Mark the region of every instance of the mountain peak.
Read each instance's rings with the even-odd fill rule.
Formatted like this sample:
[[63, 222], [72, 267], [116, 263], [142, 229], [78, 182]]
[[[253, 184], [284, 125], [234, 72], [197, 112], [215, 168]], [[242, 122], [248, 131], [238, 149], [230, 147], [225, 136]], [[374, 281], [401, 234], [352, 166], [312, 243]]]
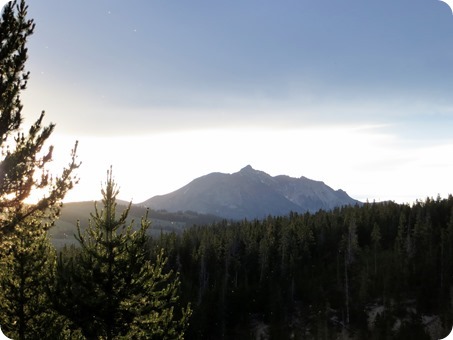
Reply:
[[253, 169], [251, 165], [248, 165], [246, 166], [239, 171], [242, 172], [246, 172], [255, 171], [255, 169]]
[[344, 191], [336, 191], [319, 181], [314, 181], [304, 177], [299, 179], [281, 175], [273, 177], [262, 171], [253, 169], [251, 165], [247, 165], [238, 172], [232, 174], [212, 173], [196, 179], [190, 183], [174, 192], [161, 196], [155, 196], [142, 204], [158, 210], [162, 209], [172, 212], [188, 210], [206, 214], [211, 214], [230, 219], [255, 218], [260, 218], [270, 215], [286, 215], [291, 211], [303, 213], [308, 212], [315, 212], [321, 209], [327, 210], [340, 206], [361, 203], [349, 197]]

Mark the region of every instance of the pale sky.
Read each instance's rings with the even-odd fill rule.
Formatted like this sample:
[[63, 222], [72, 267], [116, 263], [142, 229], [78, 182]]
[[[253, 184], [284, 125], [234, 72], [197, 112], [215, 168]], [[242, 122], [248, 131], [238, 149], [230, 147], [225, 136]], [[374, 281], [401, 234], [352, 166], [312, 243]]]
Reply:
[[47, 122], [57, 123], [54, 136], [56, 168], [69, 161], [69, 152], [75, 140], [79, 140], [79, 159], [84, 163], [79, 171], [80, 183], [67, 197], [68, 201], [99, 199], [101, 185], [111, 164], [120, 189], [120, 198], [138, 203], [156, 195], [174, 191], [197, 177], [213, 172], [233, 173], [249, 164], [274, 176], [283, 174], [323, 181], [334, 189], [342, 189], [358, 200], [410, 202], [439, 194], [444, 197], [453, 192], [453, 19], [452, 10], [440, 0], [278, 0], [199, 0], [187, 1], [165, 0], [73, 0], [29, 0], [29, 16], [36, 21], [36, 32], [30, 39], [27, 69], [32, 73], [28, 88], [23, 94], [27, 123], [45, 109]]

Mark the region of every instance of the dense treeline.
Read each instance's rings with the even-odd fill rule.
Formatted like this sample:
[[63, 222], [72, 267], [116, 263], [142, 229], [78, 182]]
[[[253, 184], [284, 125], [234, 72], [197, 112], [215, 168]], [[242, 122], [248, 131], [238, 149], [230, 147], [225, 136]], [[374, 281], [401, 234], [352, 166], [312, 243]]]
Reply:
[[[453, 290], [453, 198], [419, 201], [410, 206], [391, 203], [371, 203], [309, 214], [292, 214], [251, 221], [224, 221], [210, 225], [192, 227], [179, 234], [171, 233], [148, 239], [145, 234], [149, 224], [145, 216], [138, 231], [132, 224], [126, 224], [128, 209], [115, 218], [115, 189], [109, 176], [102, 208], [92, 215], [92, 226], [78, 236], [82, 246], [63, 248], [57, 258], [41, 235], [24, 233], [23, 240], [37, 246], [21, 248], [4, 258], [10, 269], [3, 272], [0, 282], [5, 287], [0, 302], [11, 311], [3, 320], [18, 320], [22, 328], [4, 328], [27, 339], [29, 334], [38, 334], [42, 338], [121, 338], [133, 335], [137, 338], [237, 339], [271, 338], [276, 339], [436, 339], [444, 337], [450, 331], [453, 321], [452, 302]], [[20, 295], [21, 291], [27, 292], [25, 301]], [[45, 333], [38, 327], [46, 323]], [[38, 314], [20, 314], [36, 310]], [[165, 303], [179, 301], [168, 307]]]
[[[350, 337], [361, 339], [423, 339], [444, 337], [452, 326], [453, 270], [453, 198], [428, 200], [410, 206], [391, 203], [367, 204], [304, 215], [294, 214], [284, 217], [270, 217], [262, 221], [220, 222], [213, 225], [190, 228], [181, 234], [163, 234], [153, 240], [147, 237], [149, 222], [145, 215], [137, 227], [126, 221], [131, 205], [116, 216], [116, 190], [110, 171], [103, 196], [103, 206], [96, 209], [86, 230], [78, 232], [79, 248], [69, 247], [57, 254], [47, 239], [46, 232], [59, 216], [62, 199], [78, 180], [73, 173], [79, 166], [75, 146], [68, 165], [54, 178], [47, 172], [47, 165], [52, 159], [53, 146], [45, 146], [56, 125], [43, 125], [44, 113], [39, 115], [27, 132], [23, 132], [20, 94], [26, 87], [30, 74], [23, 68], [27, 57], [26, 41], [34, 30], [34, 21], [27, 19], [26, 0], [14, 0], [5, 5], [0, 20], [0, 307], [0, 324], [8, 337], [16, 339], [171, 339], [272, 338], [277, 339], [300, 338], [332, 339]], [[32, 193], [42, 193], [41, 199], [35, 204], [25, 203]]]
[[146, 215], [142, 217], [137, 231], [133, 222], [127, 222], [131, 204], [121, 213], [117, 213], [116, 198], [118, 191], [110, 169], [103, 193], [102, 209], [95, 205], [95, 213], [91, 214], [90, 224], [83, 232], [78, 225], [78, 240], [81, 247], [75, 251], [63, 251], [56, 266], [56, 273], [52, 293], [52, 305], [59, 313], [67, 318], [72, 328], [81, 332], [82, 338], [93, 339], [183, 339], [187, 320], [191, 313], [190, 307], [178, 308], [178, 294], [179, 280], [174, 272], [163, 270], [167, 261], [162, 248], [152, 263], [146, 245], [148, 238], [147, 233], [150, 223]]
[[156, 256], [151, 256], [148, 246], [148, 230], [150, 223], [146, 215], [142, 217], [138, 227], [132, 222], [127, 222], [131, 204], [120, 213], [117, 212], [116, 198], [118, 191], [110, 170], [103, 192], [103, 200], [100, 206], [96, 204], [89, 226], [83, 231], [77, 226], [79, 247], [66, 247], [57, 255], [50, 243], [39, 219], [31, 219], [17, 226], [13, 238], [6, 249], [1, 248], [0, 265], [0, 324], [5, 334], [13, 339], [183, 339], [191, 312], [190, 303], [184, 306], [179, 303], [179, 291], [180, 281], [177, 273], [166, 268], [167, 258], [162, 248]]
[[419, 201], [411, 206], [392, 203], [367, 203], [361, 206], [339, 208], [329, 212], [323, 211], [313, 214], [291, 214], [286, 217], [269, 217], [262, 221], [221, 222], [214, 225], [194, 227], [179, 235], [169, 234], [153, 240], [152, 247], [158, 249], [163, 246], [169, 255], [171, 266], [180, 273], [183, 299], [191, 302], [194, 309], [187, 338], [251, 338], [264, 333], [273, 338], [299, 338], [334, 339], [341, 333], [361, 339], [421, 339], [445, 336], [451, 328], [453, 317], [451, 304], [453, 277], [453, 196], [446, 199], [427, 199], [423, 202]]

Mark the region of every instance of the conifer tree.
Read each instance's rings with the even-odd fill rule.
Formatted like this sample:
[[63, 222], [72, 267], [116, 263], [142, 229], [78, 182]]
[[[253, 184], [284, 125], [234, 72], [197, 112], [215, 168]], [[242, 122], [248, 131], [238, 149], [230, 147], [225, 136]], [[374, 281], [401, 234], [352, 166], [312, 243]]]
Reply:
[[35, 218], [29, 218], [16, 229], [14, 236], [10, 236], [10, 241], [3, 242], [9, 245], [1, 249], [0, 266], [0, 287], [1, 291], [0, 298], [0, 323], [5, 334], [12, 339], [29, 339], [33, 338], [48, 339], [55, 338], [63, 334], [63, 330], [66, 321], [53, 309], [49, 296], [49, 291], [53, 283], [56, 256], [53, 248], [47, 238], [47, 234], [43, 229], [39, 220]]
[[359, 247], [358, 245], [357, 226], [355, 221], [353, 217], [350, 222], [347, 219], [348, 227], [346, 234], [344, 234], [341, 242], [342, 244], [344, 255], [344, 275], [345, 293], [346, 325], [348, 325], [350, 321], [350, 287], [349, 268], [354, 261], [355, 257]]
[[380, 244], [381, 238], [380, 228], [378, 224], [376, 223], [375, 222], [371, 233], [371, 239], [373, 244], [374, 252], [374, 272], [375, 278], [377, 275], [377, 254], [378, 248]]
[[[149, 239], [146, 233], [150, 225], [146, 215], [142, 220], [138, 230], [134, 230], [134, 222], [126, 223], [131, 204], [118, 218], [116, 212], [116, 198], [118, 190], [112, 178], [111, 169], [107, 176], [107, 181], [103, 190], [103, 209], [99, 210], [97, 206], [87, 229], [83, 233], [78, 226], [78, 239], [82, 248], [80, 254], [72, 260], [60, 261], [59, 268], [61, 281], [60, 304], [65, 313], [79, 326], [86, 337], [111, 339], [115, 338], [158, 339], [182, 339], [191, 312], [189, 305], [179, 313], [174, 309], [178, 304], [179, 278], [171, 271], [165, 272], [166, 260], [162, 249], [153, 264], [146, 246]], [[73, 276], [69, 283], [67, 275]]]
[[[77, 142], [73, 150], [70, 163], [62, 172], [60, 176], [52, 177], [47, 170], [48, 163], [52, 160], [53, 147], [49, 146], [44, 152], [46, 142], [54, 130], [55, 125], [51, 123], [47, 126], [43, 125], [44, 112], [41, 113], [36, 121], [32, 123], [27, 133], [23, 133], [23, 126], [22, 105], [20, 97], [21, 92], [26, 88], [30, 73], [25, 71], [25, 63], [28, 57], [26, 43], [29, 36], [33, 34], [35, 26], [33, 20], [27, 19], [27, 6], [24, 0], [14, 0], [5, 5], [0, 20], [0, 243], [19, 228], [26, 219], [35, 215], [46, 218], [49, 223], [41, 227], [48, 228], [58, 214], [63, 199], [67, 191], [71, 189], [76, 181], [73, 172], [78, 166], [76, 159]], [[35, 205], [23, 202], [36, 190], [42, 193], [42, 197]]]
[[[45, 144], [55, 128], [55, 124], [43, 125], [44, 113], [24, 132], [21, 97], [21, 92], [26, 89], [30, 74], [24, 70], [28, 55], [26, 44], [35, 27], [33, 20], [27, 19], [27, 6], [24, 0], [15, 0], [6, 4], [1, 11], [0, 24], [0, 287], [0, 323], [6, 333], [15, 339], [34, 338], [48, 338], [60, 333], [57, 329], [62, 319], [52, 310], [48, 296], [48, 290], [51, 285], [55, 261], [54, 254], [47, 240], [45, 231], [52, 225], [59, 212], [62, 199], [76, 181], [72, 172], [78, 167], [76, 160], [76, 144], [69, 164], [58, 177], [52, 177], [47, 170], [48, 164], [52, 159], [52, 145], [45, 151]], [[26, 199], [37, 190], [43, 197], [36, 203], [26, 203]]]

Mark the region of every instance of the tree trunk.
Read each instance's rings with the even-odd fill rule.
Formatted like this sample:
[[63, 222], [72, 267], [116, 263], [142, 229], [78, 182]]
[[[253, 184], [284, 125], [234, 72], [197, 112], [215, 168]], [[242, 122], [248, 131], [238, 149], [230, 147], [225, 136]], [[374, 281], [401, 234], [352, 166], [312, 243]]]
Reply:
[[346, 316], [346, 325], [348, 325], [350, 320], [349, 315], [349, 290], [348, 271], [348, 267], [347, 254], [345, 254], [345, 267], [344, 265], [345, 271], [345, 298]]

